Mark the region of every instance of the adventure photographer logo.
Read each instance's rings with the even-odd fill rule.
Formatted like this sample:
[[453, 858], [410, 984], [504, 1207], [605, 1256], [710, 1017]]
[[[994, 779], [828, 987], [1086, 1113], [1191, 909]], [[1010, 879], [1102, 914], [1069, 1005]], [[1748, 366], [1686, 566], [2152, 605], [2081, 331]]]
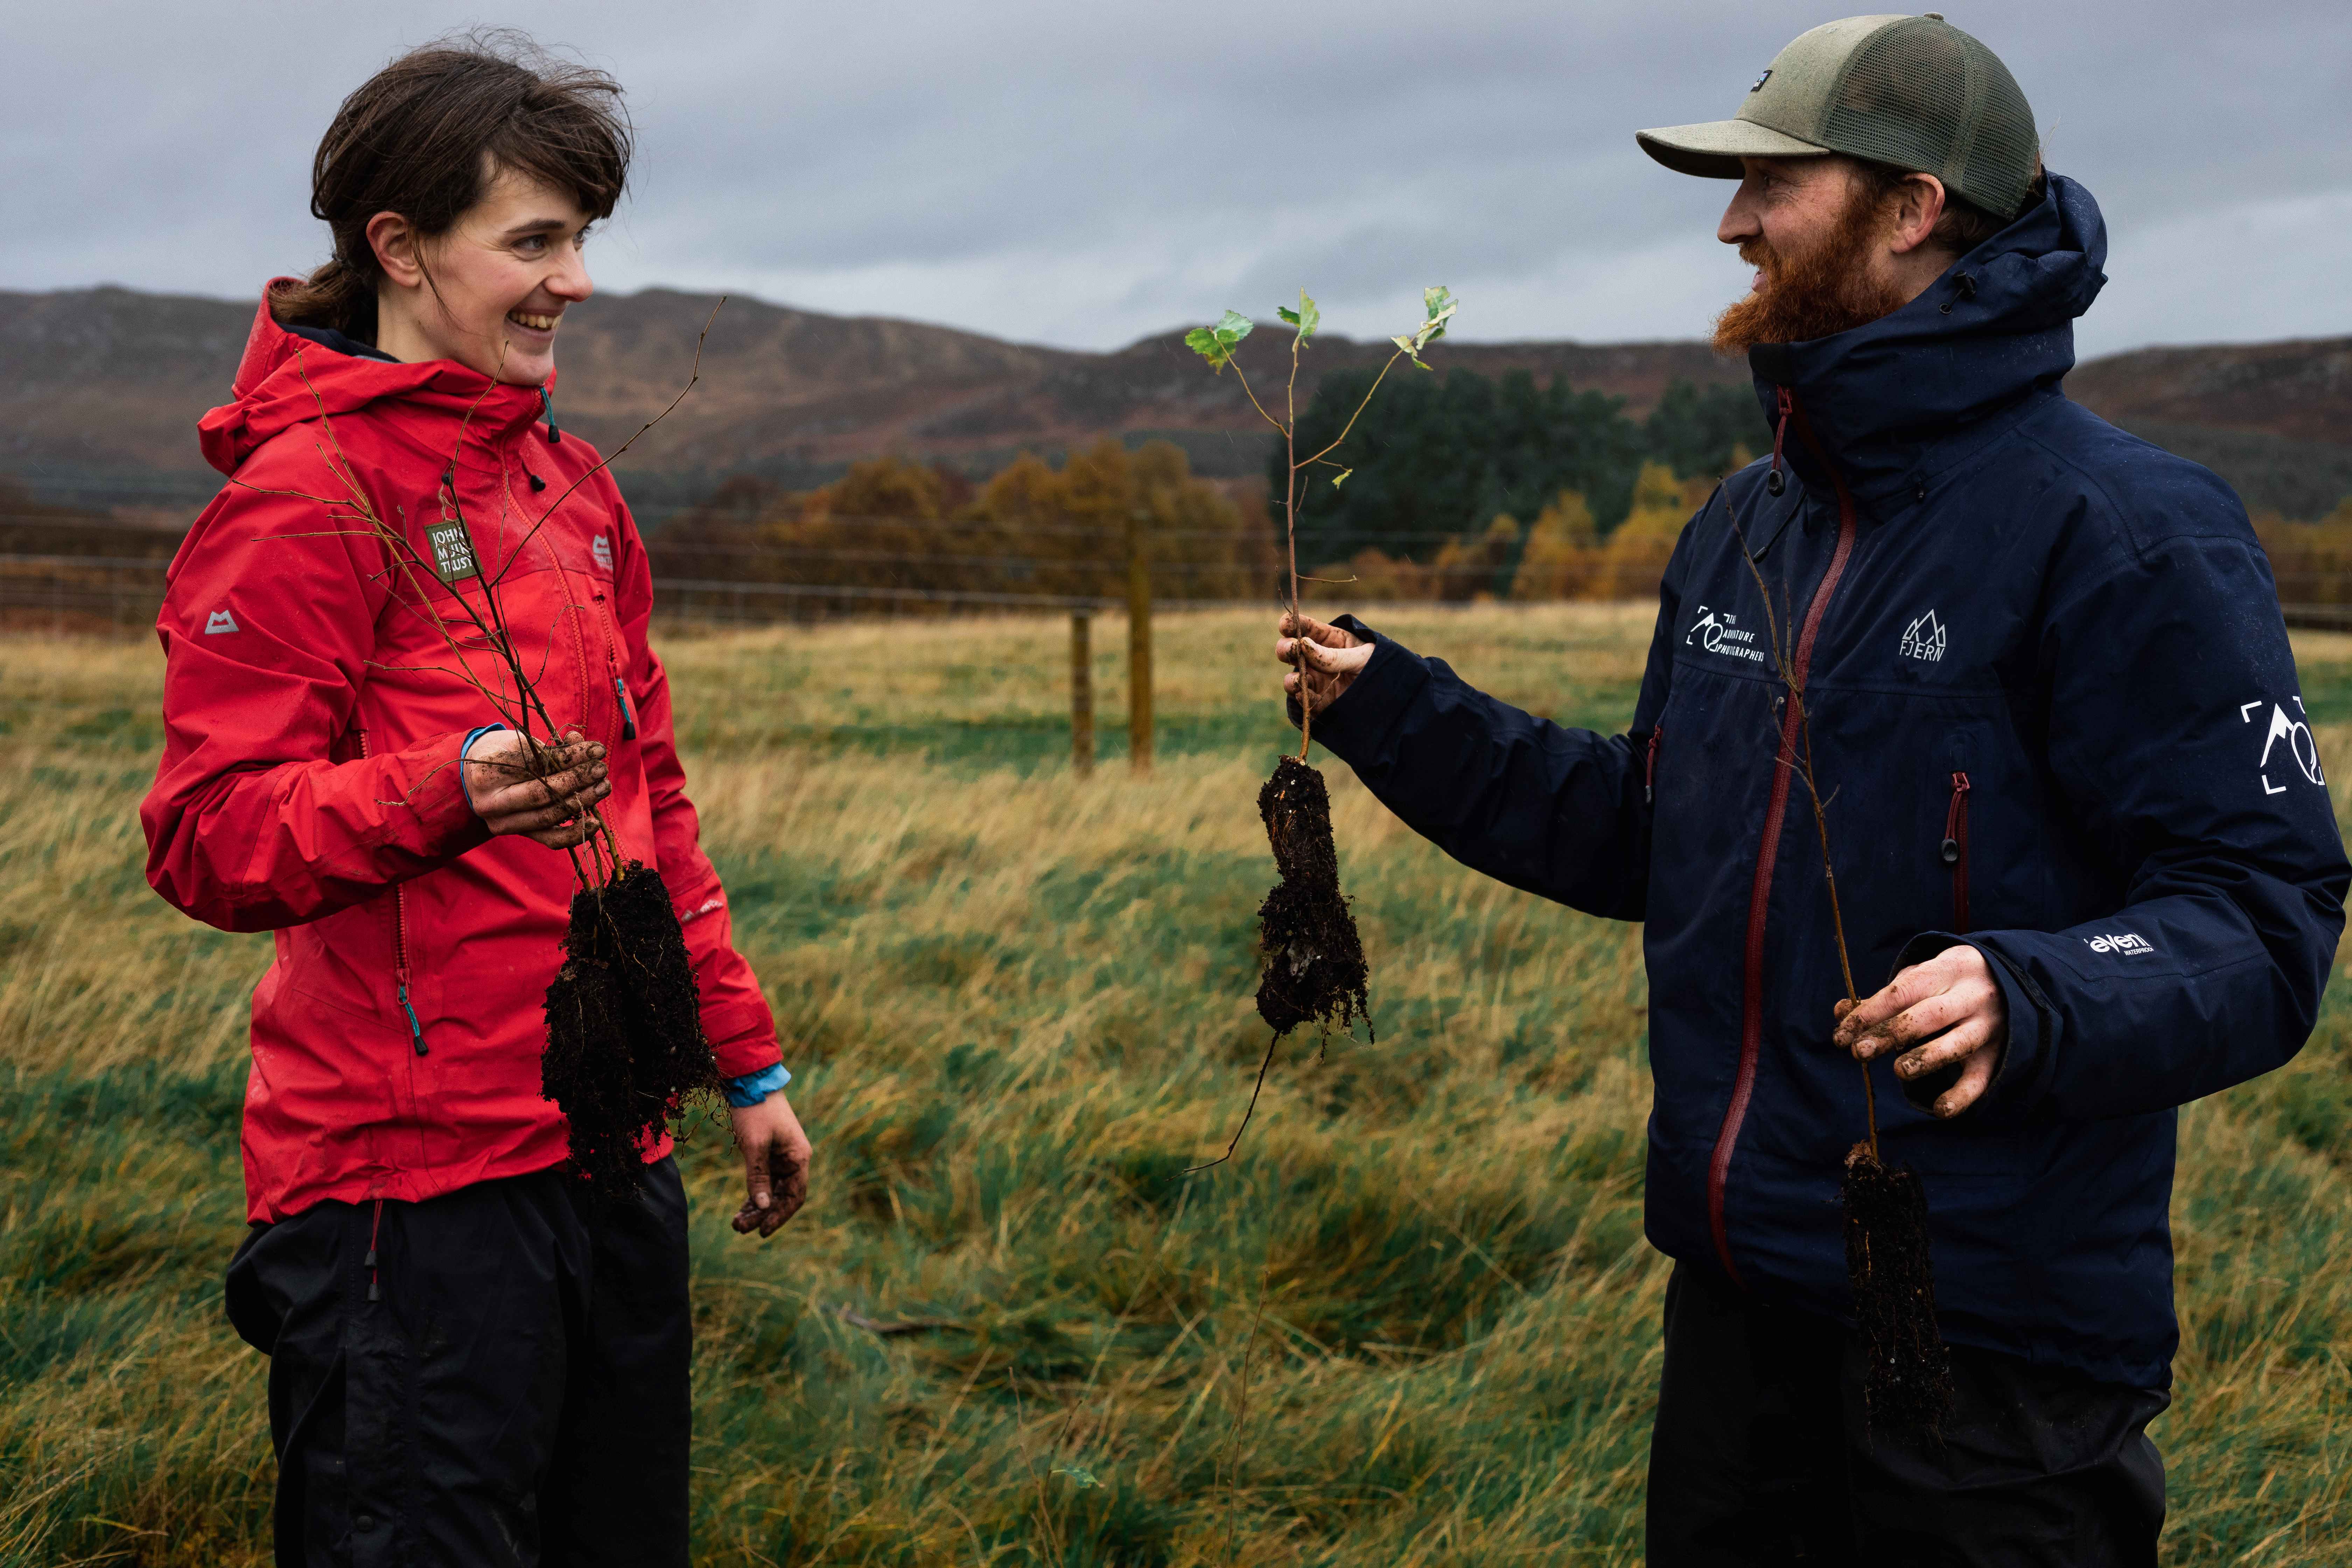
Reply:
[[2155, 950], [2150, 942], [2136, 933], [2121, 932], [2084, 939], [2094, 952], [2135, 956], [2154, 954]]
[[1900, 658], [1939, 663], [1948, 646], [1946, 632], [1932, 609], [1910, 624], [1903, 635], [1898, 650]]
[[1756, 646], [1755, 633], [1737, 626], [1737, 617], [1734, 614], [1712, 612], [1702, 604], [1696, 610], [1696, 618], [1685, 636], [1685, 646], [1700, 646], [1706, 652], [1725, 654], [1759, 663], [1765, 663], [1765, 656]]
[[[2291, 777], [2284, 771], [2289, 758], [2308, 783], [2324, 787], [2326, 783], [2312, 733], [2304, 719], [2286, 716], [2281, 704], [2270, 703], [2271, 713], [2256, 769], [2266, 796], [2285, 793], [2288, 783], [2273, 781], [2273, 773], [2283, 782]], [[2264, 706], [2266, 700], [2259, 699], [2241, 705], [2242, 723], [2252, 723], [2254, 711]], [[2298, 696], [2291, 698], [2301, 716], [2305, 712], [2303, 700]]]

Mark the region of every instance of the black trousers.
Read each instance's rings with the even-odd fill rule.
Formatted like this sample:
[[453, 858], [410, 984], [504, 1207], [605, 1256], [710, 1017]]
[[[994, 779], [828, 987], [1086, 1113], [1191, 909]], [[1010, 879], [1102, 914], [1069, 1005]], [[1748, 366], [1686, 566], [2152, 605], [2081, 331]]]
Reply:
[[228, 1315], [242, 1338], [271, 1356], [268, 1402], [279, 1472], [274, 1533], [278, 1568], [613, 1565], [681, 1568], [687, 1563], [690, 1350], [685, 1194], [673, 1160], [646, 1167], [641, 1204], [602, 1203], [556, 1171], [479, 1184], [423, 1203], [321, 1203], [277, 1226], [257, 1226], [231, 1260], [226, 1291]]
[[2109, 1385], [1990, 1352], [1952, 1347], [1956, 1407], [1938, 1444], [1899, 1444], [1864, 1430], [1859, 1351], [1850, 1332], [1830, 1319], [1760, 1305], [1713, 1273], [1678, 1264], [1669, 1280], [1664, 1317], [1664, 1363], [1651, 1460], [1646, 1536], [1650, 1568], [1815, 1564], [1880, 1568], [2064, 1565], [2068, 1568], [2154, 1565], [2164, 1513], [2163, 1463], [2144, 1428], [2170, 1401], [2166, 1392]]

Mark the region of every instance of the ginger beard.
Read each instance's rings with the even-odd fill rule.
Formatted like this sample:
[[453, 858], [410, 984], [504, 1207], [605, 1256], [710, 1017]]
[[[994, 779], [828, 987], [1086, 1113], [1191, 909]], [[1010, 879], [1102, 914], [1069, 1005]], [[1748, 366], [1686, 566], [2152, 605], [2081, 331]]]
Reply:
[[1773, 247], [1759, 235], [1739, 245], [1739, 258], [1761, 271], [1762, 282], [1751, 292], [1725, 310], [1717, 321], [1711, 344], [1718, 355], [1739, 355], [1759, 343], [1787, 343], [1827, 337], [1869, 323], [1902, 307], [1908, 300], [1893, 282], [1874, 276], [1871, 263], [1889, 221], [1885, 204], [1856, 184], [1837, 223], [1811, 247], [1791, 256]]

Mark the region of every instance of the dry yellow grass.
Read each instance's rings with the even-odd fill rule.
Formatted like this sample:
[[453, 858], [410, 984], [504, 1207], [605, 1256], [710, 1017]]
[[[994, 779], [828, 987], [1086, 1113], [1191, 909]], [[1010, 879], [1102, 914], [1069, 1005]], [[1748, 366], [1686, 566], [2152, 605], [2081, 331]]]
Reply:
[[[703, 1563], [1435, 1564], [1634, 1562], [1663, 1265], [1639, 1238], [1643, 998], [1637, 935], [1473, 879], [1390, 820], [1339, 768], [1330, 769], [1346, 872], [1373, 958], [1380, 1039], [1284, 1060], [1238, 1160], [1189, 1183], [1176, 1173], [1223, 1146], [1264, 1038], [1250, 1009], [1252, 912], [1270, 871], [1252, 803], [1283, 730], [1272, 700], [1269, 616], [1195, 614], [1160, 624], [1161, 764], [1138, 779], [1114, 753], [1084, 782], [1067, 768], [1062, 624], [1020, 621], [851, 626], [674, 638], [667, 647], [708, 838], [734, 890], [739, 932], [775, 1005], [821, 1160], [812, 1211], [765, 1247], [727, 1236], [729, 1151], [708, 1132], [683, 1157], [698, 1208], [698, 1556]], [[0, 1563], [258, 1563], [269, 1488], [261, 1363], [218, 1319], [216, 1279], [241, 1226], [235, 1139], [246, 1000], [267, 942], [205, 931], [146, 892], [134, 810], [159, 741], [152, 646], [0, 641], [0, 1081], [8, 1096], [0, 1227]], [[2177, 1221], [2186, 1334], [2178, 1405], [2158, 1427], [2174, 1476], [2168, 1562], [2281, 1565], [2348, 1562], [2346, 1341], [2352, 1329], [2352, 1127], [2344, 1011], [2331, 999], [2318, 1039], [2289, 1070], [2187, 1111]], [[1622, 722], [1641, 669], [1647, 612], [1602, 606], [1383, 612], [1379, 623], [1516, 700], [1580, 722]], [[2329, 762], [2352, 779], [2352, 637], [2298, 644]], [[1121, 628], [1097, 626], [1106, 746], [1118, 733]], [[839, 1314], [944, 1319], [953, 1330], [881, 1340]]]

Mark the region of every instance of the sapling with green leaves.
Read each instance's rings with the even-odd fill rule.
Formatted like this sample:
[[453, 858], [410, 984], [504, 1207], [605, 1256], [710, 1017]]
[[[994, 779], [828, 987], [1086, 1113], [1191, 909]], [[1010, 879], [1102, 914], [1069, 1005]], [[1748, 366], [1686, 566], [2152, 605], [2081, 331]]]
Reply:
[[[1369, 969], [1356, 925], [1339, 886], [1328, 789], [1321, 774], [1306, 763], [1312, 729], [1312, 700], [1302, 680], [1299, 705], [1300, 744], [1297, 755], [1283, 754], [1260, 793], [1258, 803], [1280, 876], [1258, 910], [1263, 966], [1255, 1001], [1260, 1015], [1274, 1031], [1241, 1127], [1223, 1157], [1229, 1157], [1247, 1125], [1280, 1037], [1309, 1020], [1345, 1029], [1360, 1017], [1370, 1030]], [[1295, 623], [1300, 605], [1296, 517], [1305, 481], [1318, 466], [1333, 468], [1332, 484], [1343, 484], [1352, 470], [1333, 458], [1394, 365], [1405, 360], [1427, 371], [1422, 352], [1444, 335], [1458, 304], [1443, 285], [1423, 290], [1424, 318], [1410, 331], [1391, 338], [1395, 347], [1336, 437], [1314, 452], [1300, 454], [1297, 433], [1297, 392], [1302, 356], [1321, 324], [1318, 303], [1302, 289], [1297, 309], [1279, 307], [1276, 315], [1294, 331], [1278, 416], [1250, 385], [1234, 353], [1255, 323], [1230, 309], [1217, 323], [1189, 331], [1184, 342], [1220, 374], [1230, 366], [1253, 405], [1279, 434], [1286, 458], [1283, 511], [1288, 565], [1287, 607]]]

